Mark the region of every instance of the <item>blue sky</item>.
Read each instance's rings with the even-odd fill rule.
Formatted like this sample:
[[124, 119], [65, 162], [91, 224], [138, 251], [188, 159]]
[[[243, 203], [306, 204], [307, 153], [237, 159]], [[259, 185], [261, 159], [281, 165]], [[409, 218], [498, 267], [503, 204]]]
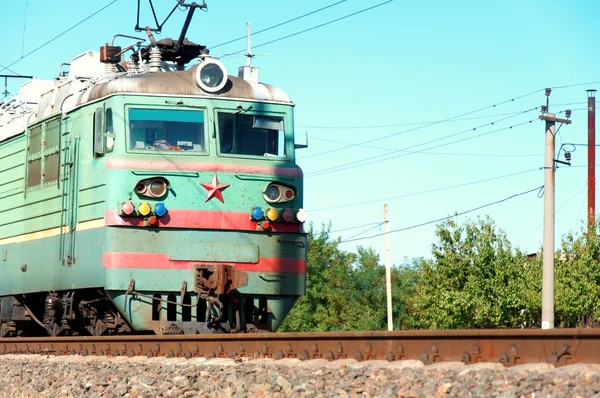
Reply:
[[[342, 238], [363, 237], [382, 232], [383, 205], [388, 197], [391, 230], [404, 228], [481, 206], [543, 185], [544, 122], [538, 120], [539, 106], [545, 103], [543, 88], [551, 86], [550, 112], [572, 109], [572, 124], [561, 127], [556, 143], [587, 143], [586, 88], [600, 89], [600, 54], [597, 50], [600, 27], [589, 18], [600, 13], [600, 3], [592, 0], [560, 1], [395, 1], [320, 28], [255, 49], [257, 53], [276, 54], [255, 57], [253, 64], [260, 67], [260, 80], [283, 88], [296, 103], [296, 134], [309, 134], [309, 148], [298, 152], [299, 163], [305, 172], [305, 203], [311, 221], [318, 225], [329, 222]], [[4, 33], [11, 39], [3, 41], [0, 65], [8, 65], [111, 1], [90, 2], [26, 0], [0, 2]], [[187, 36], [190, 40], [211, 47], [244, 35], [246, 21], [257, 31], [334, 3], [309, 0], [301, 2], [279, 1], [240, 2], [208, 0], [208, 12], [196, 12]], [[47, 78], [56, 77], [59, 64], [89, 49], [97, 50], [117, 33], [145, 36], [134, 31], [137, 1], [117, 0], [114, 4], [53, 42], [9, 67], [15, 72]], [[543, 200], [534, 192], [456, 218], [490, 215], [507, 234], [512, 243], [528, 253], [541, 249]], [[577, 147], [570, 167], [560, 167], [556, 176], [556, 235], [558, 244], [562, 235], [580, 227], [586, 213], [586, 181], [587, 147]], [[341, 17], [383, 2], [348, 0], [319, 12], [252, 37], [255, 46]], [[390, 234], [392, 263], [401, 263], [405, 257], [430, 256], [435, 224]], [[186, 12], [176, 10], [157, 38], [178, 37]], [[357, 244], [371, 246], [383, 256], [383, 236], [342, 244], [345, 249], [354, 250]], [[210, 54], [219, 56], [245, 49], [245, 40], [214, 48]], [[246, 61], [243, 57], [233, 56], [222, 58], [231, 75]], [[163, 20], [176, 0], [155, 0], [158, 17]], [[142, 0], [141, 26], [153, 23], [146, 0]], [[449, 189], [436, 189], [509, 175], [514, 175]], [[19, 84], [12, 82], [7, 89], [15, 94]], [[437, 123], [461, 114], [468, 115]]]

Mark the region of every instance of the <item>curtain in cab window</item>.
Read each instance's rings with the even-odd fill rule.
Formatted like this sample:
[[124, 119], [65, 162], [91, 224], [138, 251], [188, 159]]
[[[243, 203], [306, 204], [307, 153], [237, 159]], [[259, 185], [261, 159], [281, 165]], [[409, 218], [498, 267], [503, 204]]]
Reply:
[[284, 121], [282, 117], [277, 117], [257, 115], [238, 114], [218, 112], [219, 124], [219, 152], [222, 154], [231, 154], [251, 156], [270, 157], [287, 157], [285, 141]]

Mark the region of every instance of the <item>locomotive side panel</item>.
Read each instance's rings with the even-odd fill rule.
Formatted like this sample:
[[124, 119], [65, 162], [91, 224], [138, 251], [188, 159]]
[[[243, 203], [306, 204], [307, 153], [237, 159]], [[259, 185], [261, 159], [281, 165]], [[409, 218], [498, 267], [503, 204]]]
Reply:
[[0, 295], [11, 295], [23, 293], [93, 287], [103, 287], [103, 277], [100, 259], [102, 249], [105, 203], [103, 174], [92, 161], [86, 148], [91, 148], [91, 133], [93, 129], [93, 115], [89, 108], [80, 108], [67, 117], [60, 114], [54, 115], [30, 126], [25, 133], [0, 144], [0, 155], [3, 165], [0, 175], [0, 190], [3, 222], [0, 226], [0, 249], [3, 261], [6, 265], [5, 278], [0, 279]]

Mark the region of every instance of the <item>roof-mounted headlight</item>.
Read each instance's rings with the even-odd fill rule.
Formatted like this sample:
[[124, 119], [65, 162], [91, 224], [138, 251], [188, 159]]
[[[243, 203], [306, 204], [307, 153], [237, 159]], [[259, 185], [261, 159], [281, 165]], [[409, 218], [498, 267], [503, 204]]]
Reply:
[[207, 92], [213, 93], [222, 89], [227, 82], [227, 71], [224, 65], [219, 60], [206, 56], [205, 56], [198, 65], [195, 75], [196, 82], [201, 89]]

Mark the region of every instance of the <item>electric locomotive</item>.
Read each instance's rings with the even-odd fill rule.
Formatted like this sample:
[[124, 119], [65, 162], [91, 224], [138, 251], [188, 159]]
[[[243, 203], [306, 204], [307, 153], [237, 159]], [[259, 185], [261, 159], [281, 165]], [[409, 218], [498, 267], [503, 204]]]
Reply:
[[[306, 217], [302, 202], [303, 175], [295, 160], [296, 145], [294, 141], [293, 102], [283, 90], [258, 81], [258, 67], [240, 66], [237, 76], [230, 76], [221, 61], [210, 56], [207, 48], [182, 38], [156, 40], [148, 30], [149, 45], [142, 45], [146, 38], [118, 35], [98, 51], [86, 51], [61, 66], [57, 80], [31, 79], [22, 85], [17, 95], [0, 104], [0, 336], [97, 335], [136, 333], [186, 334], [275, 331], [301, 295], [305, 294], [307, 241], [303, 228]], [[114, 44], [116, 37], [135, 39], [135, 43], [123, 48]]]

